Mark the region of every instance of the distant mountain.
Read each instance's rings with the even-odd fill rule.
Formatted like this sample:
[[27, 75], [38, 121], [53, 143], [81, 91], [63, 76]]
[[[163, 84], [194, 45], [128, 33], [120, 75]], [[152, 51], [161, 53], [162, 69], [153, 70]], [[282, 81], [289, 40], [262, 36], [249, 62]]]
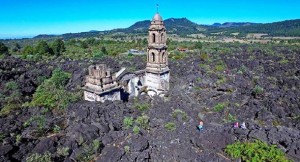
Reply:
[[215, 23], [210, 26], [225, 28], [235, 27], [248, 26], [257, 24], [259, 23], [244, 22], [226, 22], [222, 24], [220, 23]]
[[[199, 33], [205, 30], [205, 27], [197, 24], [185, 18], [169, 18], [171, 19], [166, 19], [164, 22], [164, 24], [167, 29], [168, 34], [174, 34], [183, 35]], [[144, 20], [146, 21], [141, 21], [137, 22], [131, 26], [127, 28], [114, 30], [116, 32], [135, 33], [147, 33], [149, 26], [151, 22], [150, 20]]]
[[39, 39], [44, 39], [56, 37], [58, 35], [44, 34], [40, 34], [40, 35], [33, 37]]
[[219, 23], [215, 23], [210, 26], [219, 27], [223, 24]]
[[[239, 36], [244, 36], [249, 33], [265, 33], [271, 36], [300, 36], [300, 19], [293, 20], [289, 20], [278, 22], [262, 24], [258, 23], [242, 22], [227, 22], [222, 24], [220, 23], [215, 23], [211, 25], [200, 25], [191, 21], [186, 18], [172, 18], [164, 20], [164, 23], [167, 29], [168, 34], [176, 34], [181, 36], [185, 36], [189, 34], [193, 34], [202, 33], [208, 35], [215, 33], [223, 33], [223, 35], [229, 35], [232, 33], [240, 33]], [[150, 20], [143, 20], [135, 23], [128, 28], [108, 30], [109, 31], [100, 31], [92, 30], [88, 32], [74, 33], [70, 33], [59, 35], [39, 35], [33, 38], [43, 39], [60, 38], [66, 39], [79, 38], [98, 37], [107, 34], [125, 33], [126, 34], [139, 34], [146, 35], [150, 24]]]
[[168, 33], [181, 35], [194, 34], [200, 33], [206, 30], [205, 26], [200, 25], [193, 22], [185, 18], [180, 18], [178, 19], [172, 18], [164, 20], [164, 23], [168, 31]]
[[263, 24], [255, 23], [225, 23], [219, 26], [216, 26], [216, 24], [212, 24], [214, 25], [208, 27], [206, 31], [206, 34], [215, 33], [220, 33], [220, 32], [229, 34], [232, 33], [240, 33], [240, 36], [244, 36], [249, 33], [264, 33], [269, 35], [270, 36], [300, 36], [300, 19], [295, 19], [297, 20], [288, 20], [279, 22], [267, 23]]

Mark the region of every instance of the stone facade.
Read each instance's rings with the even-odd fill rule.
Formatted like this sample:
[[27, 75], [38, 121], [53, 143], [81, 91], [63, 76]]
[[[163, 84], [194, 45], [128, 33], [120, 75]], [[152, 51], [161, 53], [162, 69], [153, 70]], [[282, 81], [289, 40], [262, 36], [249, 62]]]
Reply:
[[137, 71], [133, 73], [131, 72], [127, 72], [126, 68], [123, 68], [118, 72], [112, 75], [110, 69], [107, 68], [105, 64], [91, 65], [89, 68], [89, 75], [86, 76], [86, 84], [83, 89], [84, 89], [84, 96], [85, 100], [92, 101], [99, 101], [103, 102], [106, 100], [126, 100], [123, 96], [132, 97], [140, 94], [147, 93], [151, 96], [156, 95], [164, 96], [162, 95], [169, 90], [169, 80], [170, 74], [168, 66], [168, 57], [166, 41], [167, 36], [166, 34], [166, 30], [161, 17], [157, 12], [152, 20], [151, 24], [149, 28], [149, 34], [147, 56], [147, 62], [145, 70]]
[[149, 28], [149, 33], [147, 59], [147, 63], [145, 71], [145, 85], [147, 85], [149, 89], [153, 89], [155, 91], [159, 94], [162, 92], [168, 91], [169, 89], [169, 79], [170, 75], [168, 65], [168, 57], [166, 41], [167, 40], [166, 29], [164, 25], [163, 21], [161, 17], [157, 12], [153, 18], [153, 19]]
[[85, 90], [84, 92], [84, 96], [85, 100], [92, 101], [99, 101], [103, 102], [106, 100], [120, 100], [120, 87], [116, 79], [116, 75], [111, 75], [111, 70], [104, 64], [96, 64], [98, 65], [93, 65], [89, 66], [88, 71], [89, 71], [89, 75], [87, 75], [85, 79], [86, 83], [83, 89]]

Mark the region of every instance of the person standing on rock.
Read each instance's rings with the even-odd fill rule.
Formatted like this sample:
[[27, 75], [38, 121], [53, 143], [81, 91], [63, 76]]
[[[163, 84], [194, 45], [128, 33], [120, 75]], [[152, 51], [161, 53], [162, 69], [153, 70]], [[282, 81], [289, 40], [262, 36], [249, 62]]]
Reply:
[[245, 122], [244, 121], [241, 125], [242, 130], [243, 129], [247, 129], [246, 126]]
[[239, 128], [239, 123], [238, 122], [234, 123], [234, 127], [233, 125], [234, 128]]
[[199, 123], [198, 127], [199, 131], [202, 131], [203, 129], [203, 122], [202, 119]]

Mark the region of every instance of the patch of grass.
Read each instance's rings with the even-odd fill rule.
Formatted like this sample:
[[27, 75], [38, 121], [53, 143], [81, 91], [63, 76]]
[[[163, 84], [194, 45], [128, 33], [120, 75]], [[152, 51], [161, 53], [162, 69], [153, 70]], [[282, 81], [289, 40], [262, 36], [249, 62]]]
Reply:
[[205, 70], [211, 69], [210, 68], [210, 66], [206, 64], [199, 64], [199, 67], [204, 69]]
[[200, 59], [203, 61], [207, 60], [208, 58], [208, 54], [206, 53], [201, 53], [200, 55]]
[[186, 57], [186, 54], [183, 52], [175, 51], [174, 53], [170, 53], [169, 55], [169, 59], [170, 58], [177, 60], [180, 60]]
[[21, 105], [17, 103], [7, 103], [0, 111], [0, 116], [5, 116], [9, 114], [10, 114], [11, 111], [18, 109], [22, 106]]
[[172, 122], [167, 122], [169, 123], [165, 124], [165, 128], [169, 131], [174, 131], [176, 128], [176, 124]]
[[26, 158], [26, 162], [52, 162], [51, 157], [51, 153], [47, 151], [48, 152], [46, 152], [43, 154], [41, 154], [35, 153]]
[[247, 67], [244, 65], [243, 64], [237, 72], [239, 74], [245, 74], [243, 73], [247, 72], [248, 68], [247, 70]]
[[138, 126], [134, 126], [133, 129], [134, 134], [138, 134], [140, 132], [140, 128]]
[[220, 85], [226, 82], [227, 81], [226, 77], [222, 75], [218, 75], [218, 79], [216, 83], [218, 85]]
[[31, 126], [29, 125], [35, 124], [37, 126], [39, 134], [40, 133], [42, 133], [44, 129], [45, 123], [46, 125], [46, 120], [44, 116], [42, 115], [38, 116], [38, 115], [34, 116], [33, 116], [23, 123], [23, 126], [26, 127]]
[[14, 81], [9, 81], [11, 82], [7, 82], [5, 85], [6, 89], [9, 90], [14, 90], [18, 89], [18, 84]]
[[96, 152], [97, 152], [100, 147], [101, 143], [99, 140], [95, 139], [94, 141], [93, 139], [92, 145], [93, 151]]
[[281, 64], [285, 64], [289, 63], [289, 60], [285, 59], [283, 59], [278, 62]]
[[8, 115], [11, 111], [21, 108], [21, 104], [22, 100], [21, 99], [22, 95], [20, 91], [17, 88], [16, 90], [12, 90], [14, 91], [7, 97], [3, 96], [5, 95], [0, 95], [1, 98], [0, 99], [1, 100], [4, 102], [4, 106], [0, 111], [0, 116], [4, 116]]
[[278, 120], [273, 120], [272, 123], [272, 125], [276, 127], [281, 125], [281, 122]]
[[145, 111], [149, 109], [150, 107], [150, 105], [146, 103], [137, 103], [137, 105], [136, 103], [134, 107], [139, 110], [141, 111]]
[[140, 116], [136, 119], [136, 123], [141, 127], [145, 129], [149, 128], [149, 119], [150, 119], [147, 115], [143, 114], [144, 115]]
[[126, 130], [127, 129], [128, 129], [133, 126], [133, 118], [131, 117], [125, 117], [123, 120], [123, 124]]
[[218, 104], [214, 106], [214, 110], [215, 112], [219, 112], [223, 110], [225, 107], [225, 103], [218, 103]]
[[124, 145], [124, 149], [126, 153], [129, 153], [130, 149], [130, 147], [126, 145], [125, 147]]
[[226, 119], [225, 117], [224, 122], [228, 123], [229, 122], [235, 122], [236, 121], [236, 117], [230, 113], [229, 112], [226, 116]]
[[215, 70], [219, 72], [223, 72], [226, 68], [226, 64], [223, 62], [221, 61], [216, 64], [218, 65], [215, 65]]
[[202, 89], [202, 88], [198, 86], [194, 86], [194, 89], [197, 91], [201, 91]]
[[187, 119], [187, 114], [183, 111], [180, 109], [176, 109], [174, 110], [173, 110], [172, 115], [175, 119], [176, 118], [179, 116], [177, 115], [181, 115], [183, 120], [186, 121]]
[[22, 138], [23, 137], [19, 134], [17, 135], [16, 136], [16, 144], [19, 144], [21, 142]]
[[264, 90], [263, 88], [258, 85], [256, 85], [253, 90], [253, 92], [252, 90], [253, 95], [257, 96], [255, 95], [259, 95], [263, 94]]
[[64, 87], [67, 83], [69, 79], [71, 76], [71, 74], [64, 72], [59, 69], [55, 69], [57, 70], [54, 70], [51, 78], [46, 80], [38, 87], [36, 91], [33, 95], [33, 100], [29, 103], [23, 105], [26, 106], [43, 106], [47, 108], [54, 109], [63, 109], [70, 105], [68, 104], [77, 100], [81, 97], [81, 94], [77, 93], [72, 93], [65, 90]]
[[284, 153], [274, 145], [269, 145], [261, 141], [257, 140], [253, 142], [243, 142], [245, 143], [238, 142], [226, 146], [225, 151], [228, 155], [235, 159], [237, 158], [241, 158], [243, 162], [244, 161], [274, 161], [289, 162], [290, 160], [286, 158]]
[[76, 160], [82, 162], [89, 162], [93, 160], [96, 156], [98, 152], [101, 145], [101, 142], [99, 140], [95, 139], [92, 143], [88, 145], [84, 143], [83, 146], [83, 148], [80, 153], [76, 156]]
[[4, 137], [5, 139], [5, 135], [2, 133], [0, 133], [0, 141], [2, 144]]
[[69, 155], [69, 149], [70, 151], [69, 147], [61, 147], [57, 149], [56, 153], [60, 156], [61, 156], [65, 157]]
[[55, 125], [53, 129], [54, 134], [55, 133], [59, 133], [61, 129], [58, 125]]
[[240, 106], [240, 104], [238, 103], [234, 103], [235, 106], [239, 108]]

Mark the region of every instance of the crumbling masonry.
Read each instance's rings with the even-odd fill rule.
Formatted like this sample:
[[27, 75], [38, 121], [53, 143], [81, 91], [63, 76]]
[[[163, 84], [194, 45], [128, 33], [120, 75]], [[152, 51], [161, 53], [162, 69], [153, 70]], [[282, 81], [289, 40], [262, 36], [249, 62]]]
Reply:
[[163, 23], [162, 17], [157, 12], [152, 20], [151, 24], [149, 28], [148, 46], [147, 53], [147, 62], [145, 70], [137, 71], [133, 73], [127, 72], [126, 68], [123, 68], [118, 72], [114, 74], [111, 74], [111, 70], [107, 68], [105, 64], [91, 65], [88, 70], [89, 70], [89, 74], [85, 78], [86, 83], [84, 87], [84, 96], [85, 100], [92, 101], [98, 101], [103, 102], [106, 100], [120, 100], [125, 98], [130, 97], [136, 96], [140, 94], [146, 93], [151, 96], [156, 95], [163, 96], [169, 89], [169, 80], [170, 74], [168, 66], [168, 57], [166, 41], [167, 38], [166, 33], [166, 29]]

